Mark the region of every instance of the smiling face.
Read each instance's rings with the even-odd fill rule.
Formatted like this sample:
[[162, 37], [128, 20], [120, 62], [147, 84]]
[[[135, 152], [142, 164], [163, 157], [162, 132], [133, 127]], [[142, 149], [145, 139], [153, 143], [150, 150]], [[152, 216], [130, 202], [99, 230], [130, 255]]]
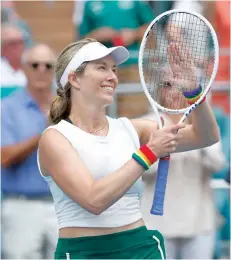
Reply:
[[74, 89], [79, 90], [80, 94], [88, 104], [95, 104], [96, 106], [100, 106], [105, 107], [113, 102], [113, 96], [115, 92], [115, 88], [117, 87], [118, 83], [117, 72], [117, 68], [113, 59], [110, 55], [101, 59], [89, 62], [82, 73], [77, 73], [75, 76], [75, 82], [72, 81], [71, 84], [74, 88]]

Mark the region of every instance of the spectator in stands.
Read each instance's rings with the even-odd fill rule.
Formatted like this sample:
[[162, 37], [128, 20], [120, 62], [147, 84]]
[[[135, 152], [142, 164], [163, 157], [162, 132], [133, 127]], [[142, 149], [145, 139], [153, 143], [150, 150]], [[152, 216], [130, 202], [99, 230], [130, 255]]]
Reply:
[[58, 228], [51, 195], [47, 184], [40, 175], [37, 163], [37, 148], [39, 139], [41, 134], [47, 125], [47, 114], [53, 97], [52, 88], [52, 82], [54, 74], [55, 55], [49, 47], [43, 44], [39, 44], [28, 50], [23, 55], [23, 67], [28, 82], [26, 87], [5, 98], [2, 102], [1, 140], [1, 157], [2, 191], [3, 200], [2, 203], [2, 249], [4, 258], [19, 259], [29, 259], [52, 258], [56, 243]]
[[5, 0], [1, 1], [1, 23], [9, 23], [20, 28], [23, 33], [24, 37], [24, 41], [27, 48], [32, 46], [33, 42], [32, 35], [30, 27], [27, 23], [27, 22], [22, 19], [19, 15], [15, 9], [14, 2], [15, 1], [3, 1]]
[[[126, 47], [130, 52], [135, 51], [136, 53], [139, 49], [139, 42], [142, 38], [145, 30], [154, 17], [148, 3], [141, 1], [99, 1], [95, 2], [89, 1], [85, 1], [85, 5], [86, 6], [82, 7], [83, 11], [82, 21], [79, 26], [79, 31], [80, 37], [87, 37], [94, 38], [97, 40], [110, 47], [117, 44], [126, 46]], [[138, 59], [138, 54], [136, 57], [132, 57], [126, 62], [124, 66], [128, 67], [132, 66], [137, 63]], [[120, 17], [120, 19], [116, 18]]]
[[[144, 187], [141, 203], [141, 209], [145, 223], [149, 229], [159, 229], [163, 234], [165, 239], [166, 251], [168, 259], [212, 259], [213, 251], [215, 240], [215, 233], [216, 227], [215, 223], [216, 215], [215, 206], [212, 188], [210, 187], [211, 173], [220, 169], [225, 165], [225, 159], [221, 149], [219, 142], [218, 144], [202, 149], [171, 155], [165, 201], [164, 216], [160, 217], [151, 215], [150, 211], [153, 198], [156, 176], [152, 174], [157, 168], [147, 172], [143, 175]], [[166, 125], [178, 122], [181, 117], [177, 115], [163, 115]], [[154, 118], [152, 114], [146, 117]]]
[[[148, 3], [144, 1], [85, 1], [84, 6], [82, 6], [83, 13], [82, 17], [82, 21], [77, 29], [78, 33], [81, 38], [87, 37], [94, 38], [109, 47], [117, 45], [124, 45], [130, 51], [130, 57], [127, 62], [123, 63], [118, 71], [118, 76], [120, 83], [131, 82], [140, 82], [137, 63], [138, 61], [138, 56], [139, 44], [148, 25], [154, 18], [153, 13]], [[126, 98], [120, 95], [118, 99], [119, 115], [122, 116], [135, 117], [146, 113], [148, 109], [148, 104], [147, 99], [139, 94], [126, 95]], [[139, 102], [139, 106], [137, 106], [137, 102]], [[128, 110], [129, 106], [132, 109]]]
[[22, 55], [25, 49], [23, 35], [22, 31], [18, 28], [8, 24], [6, 24], [1, 26], [1, 79], [0, 83], [1, 89], [1, 93], [2, 97], [9, 95], [12, 91], [18, 88], [25, 87], [26, 83], [26, 78], [24, 73], [22, 69], [21, 62]]

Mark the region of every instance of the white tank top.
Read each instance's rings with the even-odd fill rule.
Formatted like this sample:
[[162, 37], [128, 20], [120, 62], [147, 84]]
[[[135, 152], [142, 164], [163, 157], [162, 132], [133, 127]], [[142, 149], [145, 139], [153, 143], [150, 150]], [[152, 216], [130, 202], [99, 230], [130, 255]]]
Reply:
[[[64, 120], [61, 121], [57, 124], [49, 127], [46, 129], [54, 128], [69, 140], [69, 141], [85, 163], [89, 171], [96, 180], [104, 177], [122, 167], [131, 157], [133, 152], [137, 151], [140, 146], [139, 139], [136, 131], [131, 122], [126, 118], [114, 119], [107, 117], [109, 124], [109, 131], [107, 136], [97, 136], [87, 133], [74, 125]], [[44, 176], [40, 168], [39, 157], [38, 160], [38, 166], [41, 174], [48, 183], [53, 197], [56, 213], [60, 228], [67, 227], [119, 227], [133, 223], [141, 218], [140, 203], [140, 193], [142, 189], [142, 182], [141, 178], [127, 191], [125, 195], [110, 207], [99, 215], [95, 215], [87, 211], [64, 193], [57, 185], [54, 181], [51, 176]]]

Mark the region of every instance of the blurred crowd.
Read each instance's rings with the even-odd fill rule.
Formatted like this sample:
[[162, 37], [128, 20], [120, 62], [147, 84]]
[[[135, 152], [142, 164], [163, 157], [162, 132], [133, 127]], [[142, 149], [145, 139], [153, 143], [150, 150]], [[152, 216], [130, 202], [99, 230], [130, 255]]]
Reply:
[[[132, 92], [133, 84], [140, 83], [137, 62], [140, 42], [149, 23], [162, 12], [173, 9], [184, 9], [199, 13], [207, 18], [212, 24], [217, 32], [220, 48], [220, 63], [213, 91], [209, 99], [212, 105], [220, 130], [221, 142], [205, 149], [182, 153], [172, 157], [167, 188], [165, 215], [160, 217], [149, 215], [157, 169], [154, 167], [144, 174], [141, 195], [141, 207], [147, 227], [151, 229], [157, 229], [164, 234], [168, 258], [179, 259], [213, 259], [230, 258], [230, 195], [230, 111], [226, 101], [230, 94], [230, 1], [128, 1], [74, 1], [72, 11], [74, 31], [72, 41], [87, 37], [94, 38], [109, 47], [120, 45], [126, 46], [130, 53], [130, 58], [118, 70], [119, 85], [127, 85], [129, 92], [117, 94], [116, 105], [116, 115], [130, 118], [139, 117], [154, 118], [146, 98], [143, 94]], [[48, 124], [48, 110], [56, 91], [55, 74], [55, 66], [57, 55], [54, 46], [46, 45], [46, 39], [41, 43], [36, 40], [30, 22], [20, 16], [14, 1], [1, 1], [1, 140], [1, 199], [2, 209], [1, 250], [2, 258], [43, 259], [52, 258], [57, 241], [58, 227], [51, 195], [47, 185], [40, 175], [37, 164], [37, 148], [40, 136]], [[166, 124], [170, 124], [180, 119], [175, 116], [163, 115]], [[44, 5], [50, 2], [47, 9], [61, 3], [57, 1], [44, 1]]]

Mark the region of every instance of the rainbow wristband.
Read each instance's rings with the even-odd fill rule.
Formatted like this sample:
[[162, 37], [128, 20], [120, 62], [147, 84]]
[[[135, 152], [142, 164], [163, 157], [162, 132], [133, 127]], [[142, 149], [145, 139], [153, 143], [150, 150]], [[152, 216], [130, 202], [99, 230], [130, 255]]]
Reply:
[[146, 145], [144, 145], [135, 153], [133, 153], [132, 158], [137, 162], [146, 170], [148, 170], [153, 163], [157, 161], [158, 158], [157, 157]]
[[[204, 96], [204, 97], [199, 104], [199, 105], [206, 101], [206, 96]], [[195, 103], [196, 102], [192, 102], [188, 101], [188, 104], [191, 105]]]
[[142, 145], [139, 150], [140, 150], [141, 153], [144, 154], [151, 164], [155, 163], [156, 162], [158, 158], [157, 158], [156, 154], [155, 154], [149, 149], [147, 145]]
[[201, 87], [200, 83], [198, 88], [188, 92], [183, 92], [184, 95], [187, 101], [190, 105], [194, 104], [201, 96], [203, 92], [202, 85]]

